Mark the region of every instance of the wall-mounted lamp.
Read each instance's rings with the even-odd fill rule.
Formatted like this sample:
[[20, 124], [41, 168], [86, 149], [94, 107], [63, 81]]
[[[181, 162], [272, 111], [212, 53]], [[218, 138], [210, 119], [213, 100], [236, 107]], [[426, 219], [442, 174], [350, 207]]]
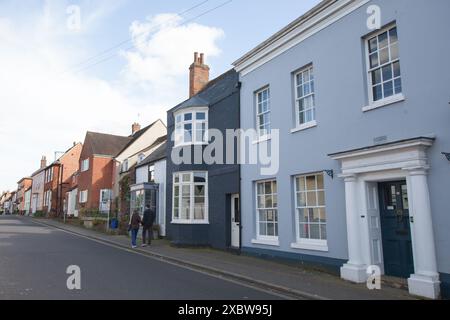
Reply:
[[450, 153], [448, 153], [442, 152], [442, 154], [446, 157], [449, 162], [450, 160]]
[[324, 170], [324, 171], [327, 175], [333, 179], [334, 179], [334, 170]]

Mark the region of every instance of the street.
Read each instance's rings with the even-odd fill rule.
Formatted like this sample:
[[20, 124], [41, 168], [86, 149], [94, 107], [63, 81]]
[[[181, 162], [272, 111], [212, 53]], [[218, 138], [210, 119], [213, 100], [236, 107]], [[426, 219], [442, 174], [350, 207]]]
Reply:
[[[171, 264], [163, 262], [125, 250], [73, 235], [60, 230], [38, 225], [29, 219], [10, 216], [0, 216], [0, 300], [11, 299], [125, 299], [182, 300], [265, 300], [280, 299], [279, 296], [257, 289]], [[69, 290], [66, 283], [70, 275], [66, 273], [67, 268], [72, 265], [79, 266], [81, 270], [81, 290]]]

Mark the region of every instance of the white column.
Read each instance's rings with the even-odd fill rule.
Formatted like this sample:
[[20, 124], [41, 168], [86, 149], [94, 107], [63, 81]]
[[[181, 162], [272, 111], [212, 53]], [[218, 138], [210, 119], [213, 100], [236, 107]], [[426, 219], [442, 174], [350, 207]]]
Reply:
[[415, 273], [408, 280], [409, 290], [411, 294], [426, 297], [432, 299], [438, 299], [440, 295], [440, 284], [437, 263], [430, 200], [427, 178], [427, 168], [408, 168], [408, 196], [410, 200], [410, 210], [412, 239]]
[[364, 263], [364, 260], [362, 252], [362, 243], [360, 219], [361, 219], [361, 212], [359, 212], [358, 202], [357, 175], [344, 175], [342, 176], [345, 180], [346, 214], [347, 230], [348, 243], [349, 261], [341, 269], [341, 278], [350, 281], [358, 283], [363, 283], [367, 281], [367, 267]]

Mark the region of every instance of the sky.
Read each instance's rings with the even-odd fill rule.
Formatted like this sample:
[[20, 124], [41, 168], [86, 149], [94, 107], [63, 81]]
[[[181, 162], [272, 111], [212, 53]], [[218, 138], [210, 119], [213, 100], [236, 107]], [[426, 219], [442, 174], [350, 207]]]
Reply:
[[232, 63], [247, 52], [320, 2], [319, 0], [168, 0], [0, 0], [0, 192], [17, 189], [17, 181], [39, 169], [40, 159], [44, 154], [50, 162], [55, 160], [55, 152], [65, 151], [76, 142], [83, 142], [87, 130], [122, 135], [130, 135], [133, 121], [145, 126], [160, 118], [166, 123], [166, 111], [186, 99], [188, 94], [188, 69], [195, 51], [204, 52], [213, 78], [232, 68]]

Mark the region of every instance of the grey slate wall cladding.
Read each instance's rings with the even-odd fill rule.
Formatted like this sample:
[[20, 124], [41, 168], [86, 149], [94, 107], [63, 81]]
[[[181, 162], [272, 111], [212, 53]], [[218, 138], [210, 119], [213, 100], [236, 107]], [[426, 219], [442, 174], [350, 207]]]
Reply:
[[[174, 245], [210, 246], [215, 248], [224, 249], [230, 246], [230, 230], [231, 226], [230, 209], [231, 194], [239, 193], [239, 165], [215, 165], [209, 166], [205, 164], [199, 165], [174, 165], [171, 159], [171, 155], [174, 143], [170, 138], [174, 130], [174, 111], [190, 106], [191, 99], [174, 108], [168, 112], [168, 134], [169, 138], [167, 152], [167, 197], [166, 216], [169, 223], [172, 219], [173, 173], [183, 171], [208, 171], [209, 207], [209, 225], [188, 225], [167, 223], [167, 235]], [[209, 128], [221, 130], [224, 134], [227, 129], [237, 129], [239, 125], [239, 89], [238, 76], [235, 71], [229, 71], [217, 79], [212, 81], [210, 85], [197, 96], [193, 97], [193, 101], [203, 101], [209, 103]], [[191, 148], [184, 148], [183, 152], [190, 152]]]
[[[251, 244], [256, 234], [254, 190], [254, 181], [268, 178], [260, 176], [257, 166], [242, 166], [242, 184], [241, 195], [243, 226], [243, 248], [253, 252], [266, 250], [272, 254], [278, 251], [280, 256], [295, 254], [342, 260], [348, 259], [344, 181], [339, 178], [332, 179], [325, 175], [328, 237], [329, 252], [320, 252], [292, 249], [290, 244], [295, 241], [292, 176], [327, 169], [334, 169], [336, 174], [341, 171], [340, 164], [329, 158], [326, 154], [372, 145], [376, 137], [387, 136], [388, 141], [393, 141], [428, 135], [436, 135], [436, 141], [428, 152], [430, 168], [428, 179], [431, 201], [439, 272], [450, 274], [449, 198], [450, 182], [450, 163], [441, 155], [443, 151], [450, 152], [450, 62], [448, 58], [450, 21], [448, 17], [450, 6], [449, 1], [414, 1], [398, 0], [394, 1], [374, 0], [285, 52], [253, 71], [241, 77], [241, 121], [243, 129], [254, 128], [254, 92], [270, 84], [272, 113], [272, 128], [280, 128], [280, 170], [278, 175], [280, 247], [273, 247]], [[378, 4], [382, 11], [382, 25], [396, 21], [398, 27], [401, 68], [405, 101], [364, 113], [361, 108], [368, 104], [364, 46], [362, 40], [369, 32], [366, 26], [367, 15], [366, 10], [369, 4]], [[312, 62], [314, 67], [318, 127], [295, 133], [289, 132], [294, 126], [292, 85], [292, 73]], [[440, 281], [448, 281], [449, 277], [444, 275]]]

